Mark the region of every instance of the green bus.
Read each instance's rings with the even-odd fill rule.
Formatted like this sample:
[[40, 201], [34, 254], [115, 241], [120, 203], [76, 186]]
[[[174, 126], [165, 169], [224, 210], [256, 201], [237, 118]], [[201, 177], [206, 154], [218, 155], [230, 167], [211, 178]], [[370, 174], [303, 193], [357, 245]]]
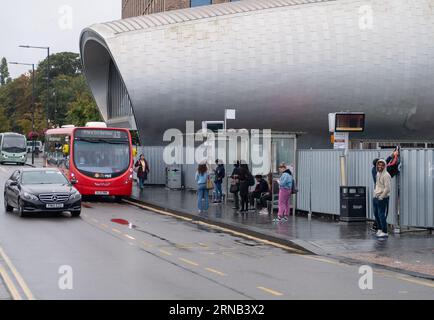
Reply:
[[25, 136], [17, 133], [13, 133], [7, 132], [9, 133], [0, 133], [0, 164], [7, 163], [11, 163], [9, 162], [25, 165], [27, 158], [27, 141]]

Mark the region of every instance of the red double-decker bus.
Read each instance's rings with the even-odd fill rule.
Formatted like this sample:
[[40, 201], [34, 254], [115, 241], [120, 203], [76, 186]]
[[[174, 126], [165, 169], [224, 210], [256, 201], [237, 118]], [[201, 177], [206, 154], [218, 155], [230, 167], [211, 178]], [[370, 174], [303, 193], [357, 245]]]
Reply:
[[132, 192], [134, 152], [130, 133], [127, 129], [100, 127], [63, 127], [61, 128], [47, 130], [45, 137], [44, 156], [45, 166], [55, 166], [62, 170], [82, 195], [114, 196], [118, 198], [125, 196], [130, 196]]

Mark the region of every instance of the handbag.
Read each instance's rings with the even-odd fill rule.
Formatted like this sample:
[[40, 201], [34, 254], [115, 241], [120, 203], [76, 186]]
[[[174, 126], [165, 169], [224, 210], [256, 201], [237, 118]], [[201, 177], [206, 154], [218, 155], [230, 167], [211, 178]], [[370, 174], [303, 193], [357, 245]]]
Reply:
[[207, 182], [206, 186], [208, 190], [214, 189], [214, 185], [210, 177], [208, 175]]
[[238, 184], [232, 184], [230, 187], [230, 193], [235, 193], [239, 192], [239, 188]]

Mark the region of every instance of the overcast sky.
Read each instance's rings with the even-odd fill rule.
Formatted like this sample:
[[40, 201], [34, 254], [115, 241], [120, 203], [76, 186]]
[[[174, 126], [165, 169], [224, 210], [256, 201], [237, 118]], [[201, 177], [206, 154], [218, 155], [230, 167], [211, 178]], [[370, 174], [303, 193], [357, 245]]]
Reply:
[[[0, 11], [0, 59], [4, 56], [10, 61], [15, 61], [36, 64], [46, 57], [46, 51], [35, 49], [24, 49], [17, 47], [21, 44], [37, 46], [49, 46], [52, 53], [67, 51], [79, 53], [79, 36], [82, 29], [95, 23], [121, 19], [121, 0], [1, 0]], [[13, 79], [28, 70], [23, 66], [9, 65], [9, 70]]]

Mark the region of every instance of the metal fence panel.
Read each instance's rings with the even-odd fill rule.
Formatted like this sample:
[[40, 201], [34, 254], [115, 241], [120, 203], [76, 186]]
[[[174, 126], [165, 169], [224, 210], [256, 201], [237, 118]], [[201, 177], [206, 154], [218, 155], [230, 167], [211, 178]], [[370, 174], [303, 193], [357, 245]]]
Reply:
[[297, 196], [297, 209], [307, 211], [311, 208], [313, 212], [338, 215], [340, 214], [339, 205], [340, 168], [340, 157], [344, 153], [339, 150], [300, 150], [298, 154], [298, 161], [297, 165], [298, 169], [298, 182], [299, 192]]
[[319, 212], [329, 214], [340, 215], [340, 203], [339, 199], [340, 183], [340, 158], [343, 154], [343, 152], [339, 150], [314, 150], [312, 153], [312, 189], [312, 212]]
[[401, 224], [405, 226], [434, 228], [434, 150], [402, 150], [401, 155], [402, 162], [401, 179], [401, 192], [400, 196], [401, 210]]
[[297, 169], [297, 185], [298, 189], [297, 198], [297, 210], [308, 211], [310, 210], [310, 191], [311, 163], [310, 158], [311, 160], [311, 154], [309, 150], [298, 150]]
[[166, 185], [166, 166], [163, 159], [163, 153], [164, 147], [158, 146], [139, 146], [137, 149], [137, 154], [136, 161], [140, 154], [144, 154], [145, 157], [150, 167], [150, 172], [148, 176], [147, 184], [160, 185]]

